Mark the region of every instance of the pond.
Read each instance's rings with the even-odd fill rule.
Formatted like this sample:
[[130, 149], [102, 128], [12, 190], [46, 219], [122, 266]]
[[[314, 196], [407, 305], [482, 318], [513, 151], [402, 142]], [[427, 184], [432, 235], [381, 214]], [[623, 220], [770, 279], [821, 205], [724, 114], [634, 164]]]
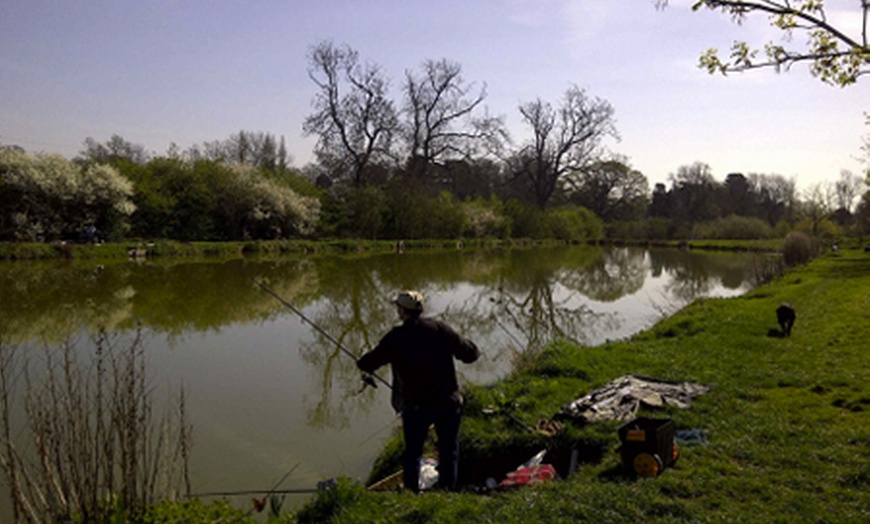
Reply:
[[[463, 382], [480, 384], [495, 381], [509, 373], [516, 355], [538, 349], [558, 336], [589, 346], [634, 334], [699, 297], [740, 295], [749, 289], [756, 255], [733, 253], [702, 253], [669, 249], [574, 247], [238, 259], [121, 261], [101, 264], [77, 262], [17, 262], [0, 264], [0, 341], [35, 356], [67, 342], [86, 354], [100, 328], [107, 330], [120, 344], [140, 333], [144, 349], [150, 390], [160, 395], [184, 387], [187, 416], [194, 429], [190, 479], [195, 493], [271, 489], [290, 470], [280, 489], [306, 489], [325, 479], [342, 476], [364, 479], [396, 422], [386, 387], [359, 392], [361, 384], [353, 360], [254, 282], [261, 282], [295, 307], [356, 355], [370, 349], [398, 319], [389, 298], [400, 289], [417, 289], [426, 296], [426, 314], [445, 320], [479, 345], [484, 356], [473, 365], [457, 365]], [[251, 497], [240, 497], [237, 504], [247, 507]], [[302, 495], [289, 498], [288, 507], [303, 499]]]

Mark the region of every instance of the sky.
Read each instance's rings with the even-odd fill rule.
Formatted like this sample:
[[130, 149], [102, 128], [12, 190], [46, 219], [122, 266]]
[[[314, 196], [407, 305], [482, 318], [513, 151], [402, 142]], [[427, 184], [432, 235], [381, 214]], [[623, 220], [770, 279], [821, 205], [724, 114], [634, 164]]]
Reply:
[[[781, 74], [767, 68], [728, 76], [711, 75], [697, 66], [700, 54], [714, 46], [725, 54], [736, 39], [759, 45], [782, 37], [758, 14], [739, 26], [719, 12], [690, 10], [691, 0], [672, 0], [668, 9], [656, 10], [653, 0], [193, 0], [1, 0], [0, 5], [0, 145], [20, 145], [28, 151], [56, 152], [74, 158], [88, 136], [105, 143], [114, 133], [157, 154], [164, 154], [173, 142], [182, 149], [208, 141], [223, 140], [242, 130], [284, 136], [296, 168], [312, 161], [315, 138], [302, 136], [302, 122], [311, 113], [314, 84], [308, 76], [308, 51], [323, 40], [354, 48], [363, 60], [382, 66], [397, 100], [406, 71], [420, 72], [423, 61], [445, 59], [460, 63], [465, 82], [486, 90], [486, 107], [490, 115], [503, 116], [516, 145], [530, 137], [517, 109], [520, 104], [540, 98], [557, 106], [566, 89], [575, 85], [613, 105], [619, 138], [607, 141], [609, 151], [623, 156], [653, 184], [666, 183], [679, 167], [699, 162], [707, 163], [718, 181], [735, 172], [784, 175], [795, 180], [799, 190], [837, 179], [843, 169], [861, 175], [862, 138], [870, 133], [863, 113], [870, 111], [870, 76], [845, 89], [822, 83], [802, 63]], [[858, 38], [861, 21], [855, 0], [828, 0], [830, 20]]]

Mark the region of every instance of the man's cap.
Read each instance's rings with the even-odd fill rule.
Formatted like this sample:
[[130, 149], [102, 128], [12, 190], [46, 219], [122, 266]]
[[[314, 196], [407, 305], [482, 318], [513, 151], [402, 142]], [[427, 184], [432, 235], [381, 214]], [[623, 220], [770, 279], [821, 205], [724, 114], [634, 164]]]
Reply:
[[393, 301], [394, 304], [405, 309], [413, 311], [423, 311], [424, 298], [422, 294], [416, 291], [411, 290], [407, 290], [399, 293]]

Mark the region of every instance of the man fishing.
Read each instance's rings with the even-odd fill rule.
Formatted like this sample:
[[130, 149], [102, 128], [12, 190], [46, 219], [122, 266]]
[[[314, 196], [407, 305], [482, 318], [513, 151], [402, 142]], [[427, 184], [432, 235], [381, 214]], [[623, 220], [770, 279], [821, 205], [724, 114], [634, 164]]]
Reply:
[[459, 451], [459, 433], [463, 401], [459, 390], [453, 358], [469, 364], [481, 355], [476, 345], [458, 334], [444, 322], [422, 317], [424, 298], [417, 291], [403, 291], [393, 300], [402, 323], [387, 333], [373, 350], [359, 358], [356, 365], [365, 373], [372, 373], [381, 366], [391, 364], [394, 382], [393, 395], [393, 407], [402, 414], [405, 449], [403, 456], [403, 481], [405, 488], [415, 492], [419, 491], [419, 463], [430, 425], [434, 424], [438, 441], [439, 479], [436, 488], [451, 490], [456, 488]]

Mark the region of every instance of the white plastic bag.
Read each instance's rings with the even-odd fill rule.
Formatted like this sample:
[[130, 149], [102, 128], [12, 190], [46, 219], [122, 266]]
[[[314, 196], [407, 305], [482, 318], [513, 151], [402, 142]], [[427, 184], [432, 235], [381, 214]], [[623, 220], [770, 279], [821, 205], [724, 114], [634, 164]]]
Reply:
[[439, 476], [437, 469], [438, 462], [432, 458], [425, 458], [420, 461], [420, 468], [418, 482], [419, 490], [423, 491], [434, 487], [438, 480]]

